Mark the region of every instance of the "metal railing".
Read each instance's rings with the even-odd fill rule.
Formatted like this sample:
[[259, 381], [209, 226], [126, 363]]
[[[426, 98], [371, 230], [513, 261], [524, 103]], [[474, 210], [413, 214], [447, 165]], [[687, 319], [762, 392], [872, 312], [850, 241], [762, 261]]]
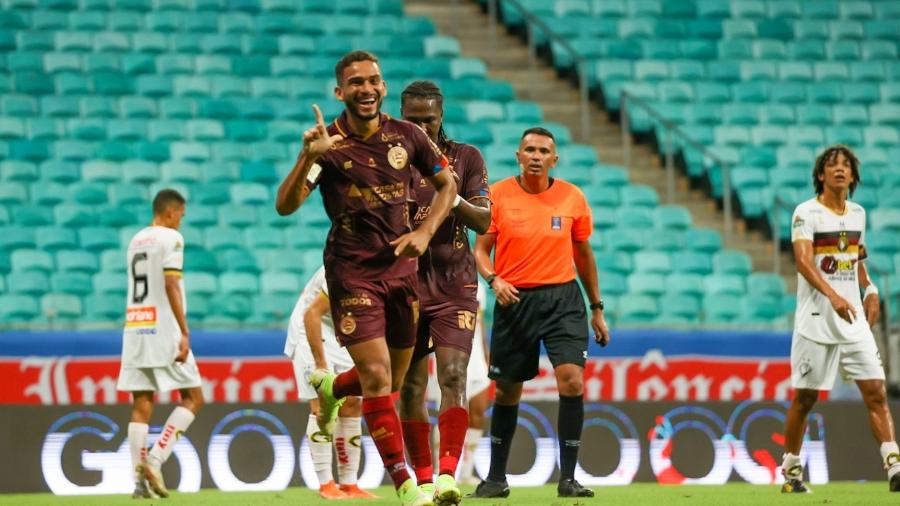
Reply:
[[724, 225], [725, 243], [729, 244], [733, 228], [733, 220], [732, 197], [730, 165], [712, 152], [707, 147], [696, 141], [689, 136], [675, 124], [667, 119], [644, 100], [623, 89], [620, 95], [620, 118], [622, 138], [624, 166], [631, 168], [631, 153], [632, 143], [628, 110], [633, 106], [641, 109], [664, 127], [666, 133], [664, 141], [665, 145], [665, 166], [667, 182], [666, 198], [669, 203], [674, 202], [675, 182], [674, 153], [674, 136], [678, 136], [682, 144], [692, 147], [698, 151], [707, 159], [720, 168], [722, 181], [722, 200]]
[[[535, 36], [535, 28], [541, 30], [551, 44], [555, 43], [564, 49], [573, 62], [578, 76], [580, 128], [580, 140], [589, 144], [591, 137], [590, 104], [587, 80], [588, 60], [579, 54], [566, 39], [558, 35], [542, 20], [530, 12], [517, 0], [501, 0], [505, 3], [515, 8], [524, 20], [526, 31], [528, 51], [528, 68], [529, 72], [528, 87], [528, 96], [533, 100], [536, 96], [534, 84], [538, 78], [536, 74], [538, 57]], [[490, 21], [490, 31], [492, 50], [496, 50], [497, 46], [496, 36], [499, 13], [499, 0], [488, 0], [488, 13]]]

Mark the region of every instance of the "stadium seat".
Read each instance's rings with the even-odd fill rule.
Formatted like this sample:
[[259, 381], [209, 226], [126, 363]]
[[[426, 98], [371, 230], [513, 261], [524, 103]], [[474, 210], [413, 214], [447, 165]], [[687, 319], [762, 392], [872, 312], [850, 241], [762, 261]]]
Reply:
[[40, 314], [38, 303], [34, 298], [26, 295], [8, 294], [2, 294], [0, 297], [0, 319], [4, 322], [19, 322], [28, 321], [34, 318]]
[[629, 295], [620, 299], [617, 321], [624, 324], [632, 324], [649, 323], [658, 315], [659, 311], [656, 298], [648, 295]]
[[75, 295], [59, 293], [49, 293], [41, 297], [41, 307], [42, 313], [50, 320], [73, 321], [79, 318], [82, 313], [82, 306], [81, 299]]

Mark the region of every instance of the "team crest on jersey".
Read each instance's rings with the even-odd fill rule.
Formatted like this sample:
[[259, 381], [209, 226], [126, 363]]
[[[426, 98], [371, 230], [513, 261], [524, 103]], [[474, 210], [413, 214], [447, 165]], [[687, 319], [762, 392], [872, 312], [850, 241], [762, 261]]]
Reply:
[[348, 335], [353, 333], [357, 329], [357, 324], [355, 319], [352, 314], [348, 313], [340, 319], [340, 329], [342, 333]]
[[839, 235], [837, 246], [839, 251], [842, 252], [846, 251], [849, 245], [849, 242], [847, 237], [847, 233], [842, 231]]
[[125, 326], [129, 328], [148, 327], [156, 326], [156, 310], [155, 306], [146, 306], [144, 307], [136, 307], [128, 308], [126, 312]]
[[557, 216], [552, 216], [551, 219], [551, 229], [554, 230], [561, 230], [562, 226], [562, 224], [561, 217]]
[[406, 167], [408, 160], [408, 153], [404, 147], [398, 145], [393, 147], [388, 151], [387, 156], [389, 164], [395, 169], [399, 170]]

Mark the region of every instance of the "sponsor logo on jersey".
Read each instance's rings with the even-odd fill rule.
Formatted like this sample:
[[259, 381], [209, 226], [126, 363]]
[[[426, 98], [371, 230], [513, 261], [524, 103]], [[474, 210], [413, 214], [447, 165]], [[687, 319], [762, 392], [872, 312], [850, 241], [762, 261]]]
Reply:
[[136, 307], [128, 308], [126, 312], [125, 326], [129, 328], [144, 327], [148, 327], [155, 326], [157, 318], [155, 306], [146, 306], [144, 307]]
[[820, 267], [823, 272], [827, 274], [834, 274], [837, 272], [855, 272], [856, 259], [836, 259], [833, 255], [828, 255], [823, 257], [820, 263]]
[[366, 293], [362, 293], [344, 297], [340, 299], [340, 303], [341, 307], [354, 306], [372, 306], [373, 303], [370, 297]]

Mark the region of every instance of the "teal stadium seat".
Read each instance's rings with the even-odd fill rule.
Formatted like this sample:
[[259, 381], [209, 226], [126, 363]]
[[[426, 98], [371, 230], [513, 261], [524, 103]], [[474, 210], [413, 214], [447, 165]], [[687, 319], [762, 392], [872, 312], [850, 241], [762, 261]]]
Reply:
[[14, 294], [2, 294], [0, 297], [0, 320], [7, 323], [20, 322], [26, 322], [40, 315], [40, 311], [37, 300], [30, 296]]
[[69, 294], [57, 293], [49, 293], [41, 297], [41, 308], [42, 312], [48, 319], [64, 321], [75, 321], [82, 315], [82, 306], [81, 299], [77, 296]]
[[46, 273], [37, 271], [30, 271], [26, 272], [13, 272], [8, 275], [7, 282], [10, 293], [34, 297], [38, 297], [50, 291], [50, 284], [49, 279]]

